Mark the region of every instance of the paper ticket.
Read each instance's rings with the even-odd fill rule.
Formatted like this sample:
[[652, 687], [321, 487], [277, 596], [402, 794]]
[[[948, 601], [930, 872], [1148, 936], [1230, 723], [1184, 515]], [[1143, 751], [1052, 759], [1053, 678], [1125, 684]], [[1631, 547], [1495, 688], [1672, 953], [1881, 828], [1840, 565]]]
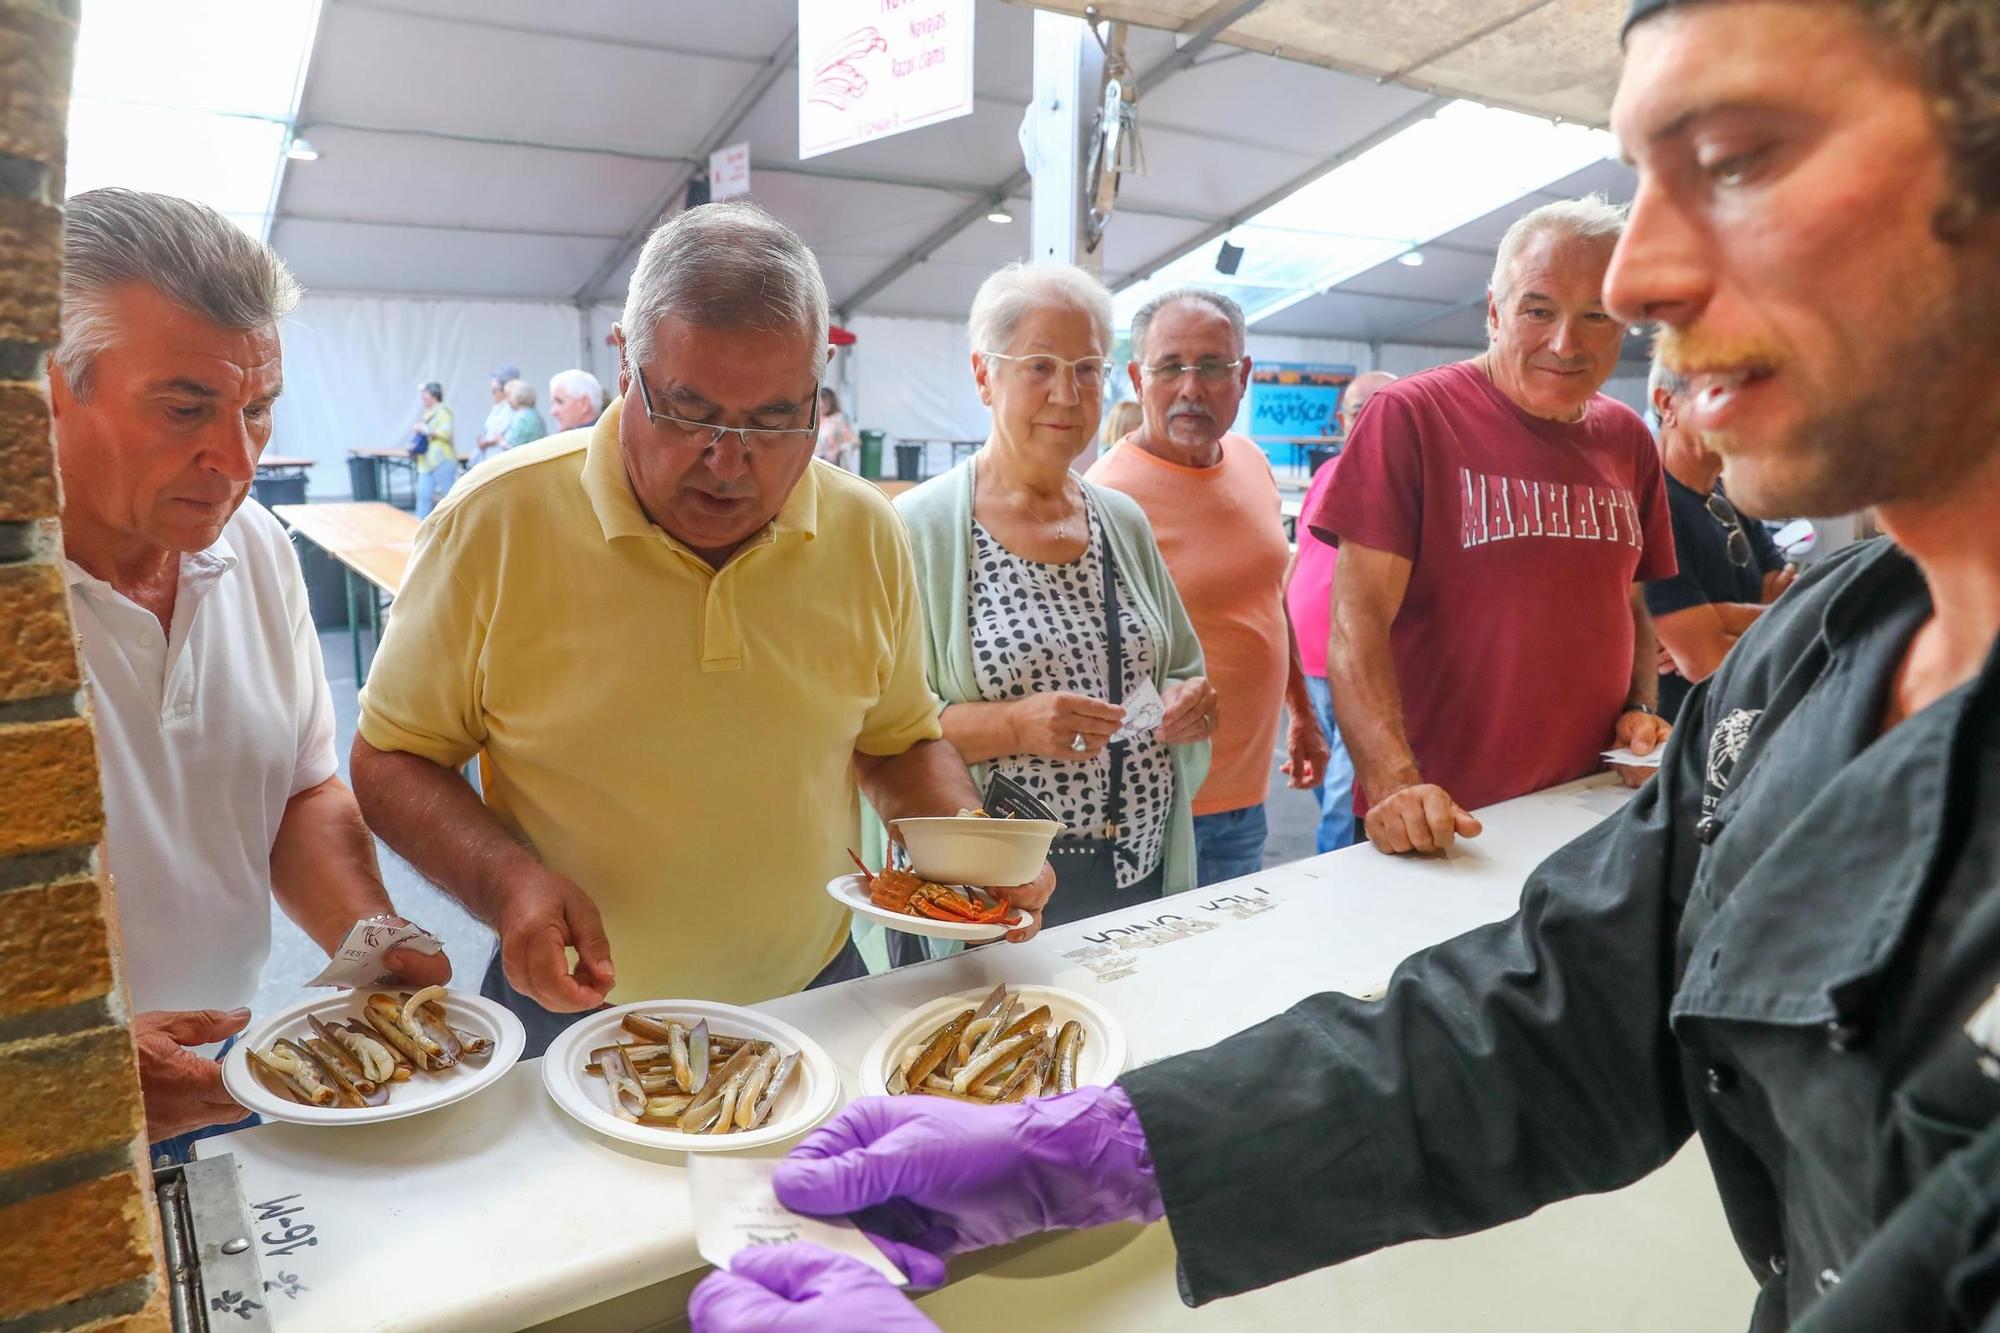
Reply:
[[1138, 686], [1129, 692], [1122, 705], [1126, 711], [1125, 720], [1111, 738], [1109, 743], [1116, 744], [1156, 730], [1164, 721], [1165, 705], [1162, 697], [1150, 679], [1142, 678]]
[[1602, 752], [1602, 757], [1611, 764], [1632, 767], [1657, 769], [1661, 766], [1665, 746], [1661, 746], [1644, 755], [1638, 755], [1628, 748], [1621, 748]]
[[788, 1210], [776, 1197], [771, 1180], [782, 1159], [729, 1153], [690, 1153], [686, 1160], [699, 1256], [719, 1268], [728, 1269], [733, 1256], [752, 1246], [810, 1242], [862, 1262], [898, 1286], [907, 1285], [907, 1277], [848, 1220], [806, 1217]]
[[428, 931], [398, 916], [384, 915], [357, 921], [320, 974], [304, 984], [309, 987], [331, 987], [354, 988], [385, 985], [397, 979], [395, 974], [383, 961], [387, 952], [400, 946], [422, 954], [442, 953], [443, 943]]

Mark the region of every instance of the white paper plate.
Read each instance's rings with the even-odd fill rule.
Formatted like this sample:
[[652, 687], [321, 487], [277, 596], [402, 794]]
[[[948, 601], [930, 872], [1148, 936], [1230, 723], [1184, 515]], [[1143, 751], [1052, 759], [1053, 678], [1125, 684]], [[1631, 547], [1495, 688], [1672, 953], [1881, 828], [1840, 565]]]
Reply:
[[[1033, 984], [1007, 988], [1022, 998], [1017, 1017], [1046, 1003], [1057, 1026], [1074, 1019], [1084, 1028], [1084, 1046], [1078, 1057], [1078, 1085], [1110, 1085], [1125, 1068], [1128, 1047], [1123, 1029], [1105, 1009], [1078, 993]], [[917, 1009], [889, 1026], [869, 1047], [858, 1070], [864, 1094], [887, 1095], [887, 1078], [906, 1046], [934, 1031], [961, 1010], [977, 1008], [991, 992], [991, 987], [950, 995]]]
[[926, 917], [908, 915], [878, 907], [868, 898], [864, 877], [857, 873], [839, 877], [827, 883], [826, 890], [837, 902], [864, 918], [913, 935], [972, 942], [996, 940], [1004, 937], [1009, 930], [1020, 928], [1027, 920], [1025, 913], [1018, 913], [1009, 924], [982, 924], [945, 922]]
[[[842, 1100], [838, 1071], [824, 1050], [799, 1030], [757, 1011], [710, 1001], [666, 999], [638, 1002], [594, 1012], [566, 1029], [550, 1046], [541, 1061], [544, 1086], [558, 1106], [582, 1124], [610, 1137], [646, 1147], [695, 1152], [746, 1150], [778, 1143], [812, 1130], [832, 1114]], [[584, 1072], [592, 1051], [617, 1042], [639, 1040], [621, 1027], [623, 1016], [632, 1012], [694, 1021], [706, 1019], [712, 1032], [769, 1040], [783, 1051], [799, 1051], [800, 1063], [764, 1127], [722, 1135], [696, 1135], [624, 1120], [612, 1113], [609, 1086], [600, 1076]]]
[[266, 1119], [306, 1125], [358, 1125], [400, 1119], [461, 1101], [497, 1080], [521, 1058], [526, 1036], [518, 1018], [498, 1004], [472, 992], [448, 991], [444, 1004], [451, 1026], [494, 1041], [494, 1050], [482, 1059], [468, 1059], [447, 1070], [414, 1073], [407, 1082], [389, 1084], [390, 1099], [381, 1106], [356, 1108], [305, 1106], [273, 1090], [249, 1067], [247, 1046], [265, 1050], [280, 1037], [300, 1041], [312, 1035], [307, 1019], [312, 1014], [329, 1024], [361, 1018], [366, 995], [379, 987], [323, 995], [296, 1003], [263, 1021], [253, 1024], [229, 1051], [222, 1064], [225, 1088], [237, 1102]]

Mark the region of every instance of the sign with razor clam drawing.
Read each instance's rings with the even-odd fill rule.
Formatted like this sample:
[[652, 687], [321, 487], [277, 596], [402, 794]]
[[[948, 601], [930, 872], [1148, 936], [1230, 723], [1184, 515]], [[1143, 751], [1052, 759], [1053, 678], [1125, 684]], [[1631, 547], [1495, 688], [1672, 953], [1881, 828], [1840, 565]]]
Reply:
[[799, 0], [800, 139], [798, 157], [806, 159], [970, 113], [973, 108], [973, 0]]

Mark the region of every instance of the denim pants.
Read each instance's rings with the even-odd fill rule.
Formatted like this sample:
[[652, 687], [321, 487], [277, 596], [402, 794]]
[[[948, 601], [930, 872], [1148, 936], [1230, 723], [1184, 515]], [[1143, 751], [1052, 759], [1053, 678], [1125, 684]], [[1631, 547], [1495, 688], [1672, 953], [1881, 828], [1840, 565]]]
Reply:
[[427, 471], [420, 471], [416, 474], [415, 487], [416, 502], [415, 515], [420, 519], [426, 517], [440, 500], [445, 497], [458, 475], [459, 467], [457, 461], [446, 461]]
[[1329, 683], [1326, 678], [1308, 675], [1306, 681], [1320, 727], [1330, 746], [1324, 783], [1313, 791], [1322, 806], [1316, 837], [1316, 851], [1323, 853], [1351, 845], [1356, 837], [1353, 803], [1355, 774], [1351, 759], [1345, 749], [1333, 715]]
[[1265, 805], [1261, 803], [1234, 810], [1195, 815], [1193, 819], [1197, 858], [1197, 886], [1203, 886], [1252, 874], [1261, 869], [1267, 833]]
[[[506, 978], [500, 952], [496, 947], [480, 988], [481, 995], [500, 1004], [521, 1020], [526, 1034], [526, 1043], [521, 1059], [539, 1059], [557, 1036], [569, 1026], [586, 1015], [582, 1012], [560, 1013], [546, 1009], [533, 999], [515, 990]], [[867, 968], [851, 938], [843, 942], [842, 949], [804, 989], [814, 989], [867, 975]]]

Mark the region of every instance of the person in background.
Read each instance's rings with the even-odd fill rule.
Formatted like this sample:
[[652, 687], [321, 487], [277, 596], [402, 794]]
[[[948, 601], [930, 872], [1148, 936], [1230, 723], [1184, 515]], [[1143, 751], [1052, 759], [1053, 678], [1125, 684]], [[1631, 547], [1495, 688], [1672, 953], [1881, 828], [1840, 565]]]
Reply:
[[[1476, 359], [1439, 367], [1380, 388], [1343, 451], [1332, 480], [1301, 523], [1341, 549], [1334, 575], [1328, 674], [1338, 725], [1354, 762], [1366, 835], [1382, 852], [1440, 852], [1481, 826], [1467, 811], [1574, 779], [1602, 767], [1601, 752], [1624, 745], [1643, 755], [1664, 741], [1669, 727], [1657, 714], [1657, 661], [1640, 584], [1674, 572], [1671, 530], [1657, 449], [1633, 410], [1598, 392], [1617, 365], [1625, 330], [1604, 305], [1603, 278], [1623, 225], [1623, 211], [1593, 197], [1544, 205], [1513, 223], [1498, 247], [1487, 306], [1489, 349]], [[1634, 767], [1620, 775], [1635, 786], [1652, 772]]]
[[[1326, 670], [1331, 623], [1331, 595], [1338, 548], [1321, 539], [1307, 524], [1297, 524], [1297, 541], [1285, 578], [1287, 605], [1316, 719], [1329, 748], [1322, 783], [1313, 792], [1322, 809], [1316, 832], [1316, 851], [1324, 854], [1355, 842], [1354, 769], [1335, 721]], [[1397, 378], [1385, 371], [1369, 371], [1356, 376], [1342, 394], [1337, 414], [1343, 438], [1351, 438], [1360, 413], [1375, 392]], [[1301, 514], [1316, 511], [1334, 475], [1337, 460], [1322, 465], [1311, 481], [1301, 506]]]
[[453, 417], [450, 409], [444, 405], [442, 385], [431, 380], [420, 388], [421, 413], [411, 428], [410, 452], [416, 472], [416, 515], [421, 521], [449, 491], [459, 472], [457, 458], [453, 445]]
[[1787, 566], [1761, 523], [1741, 515], [1729, 501], [1721, 483], [1723, 458], [1706, 447], [1690, 419], [1690, 383], [1656, 358], [1649, 380], [1649, 396], [1660, 423], [1658, 443], [1666, 478], [1678, 568], [1675, 576], [1645, 584], [1645, 597], [1662, 653], [1673, 668], [1660, 674], [1660, 713], [1673, 723], [1692, 685], [1712, 675], [1738, 639], [1793, 581], [1797, 571]]
[[816, 457], [846, 471], [859, 474], [859, 434], [852, 422], [841, 409], [837, 393], [830, 387], [822, 387], [820, 391], [819, 411], [820, 415], [815, 451]]
[[1329, 753], [1307, 687], [1285, 602], [1283, 583], [1289, 557], [1275, 475], [1260, 447], [1229, 429], [1248, 385], [1252, 364], [1244, 349], [1244, 313], [1232, 299], [1207, 289], [1184, 286], [1154, 297], [1132, 316], [1129, 374], [1142, 406], [1142, 423], [1089, 468], [1087, 480], [1133, 497], [1145, 514], [1202, 646], [1207, 674], [1224, 703], [1212, 728], [1210, 771], [1191, 802], [1200, 886], [1236, 878], [1261, 870], [1268, 831], [1265, 804], [1280, 721], [1288, 716], [1285, 769], [1294, 788], [1317, 786]]
[[511, 449], [539, 440], [549, 433], [536, 405], [536, 395], [533, 387], [523, 380], [517, 379], [507, 384], [507, 400], [515, 413], [503, 437], [503, 448]]
[[1086, 473], [1104, 453], [1138, 428], [1143, 420], [1143, 411], [1137, 398], [1126, 398], [1114, 403], [1104, 414], [1103, 423], [1094, 441], [1086, 446], [1071, 466], [1077, 470]]
[[507, 399], [507, 385], [520, 377], [518, 369], [511, 365], [503, 365], [491, 375], [489, 389], [492, 403], [480, 433], [475, 442], [476, 452], [468, 464], [468, 468], [485, 459], [494, 451], [502, 447], [506, 430], [514, 415], [514, 409]]
[[[481, 991], [522, 1017], [532, 1058], [580, 1013], [617, 996], [699, 995], [742, 1005], [862, 974], [846, 911], [824, 892], [857, 839], [861, 793], [885, 816], [951, 815], [981, 802], [961, 758], [939, 735], [937, 703], [924, 683], [922, 604], [903, 531], [878, 487], [813, 461], [818, 381], [827, 360], [828, 298], [817, 262], [796, 234], [755, 205], [735, 201], [685, 210], [654, 231], [641, 250], [614, 338], [621, 357], [620, 394], [594, 426], [517, 449], [483, 467], [419, 534], [398, 601], [361, 698], [351, 767], [364, 814], [389, 845], [495, 929], [498, 944]], [[1054, 882], [1046, 867], [1031, 885], [998, 890], [1030, 918], [1010, 938], [1028, 939]], [[481, 792], [459, 771], [479, 754]]]
[[[1406, 959], [1377, 1001], [1325, 993], [1220, 1044], [1141, 1066], [1109, 1088], [993, 1108], [924, 1097], [862, 1098], [802, 1142], [771, 1180], [779, 1201], [802, 1214], [859, 1216], [918, 1287], [942, 1281], [946, 1256], [1046, 1229], [1167, 1216], [1182, 1299], [1198, 1305], [1415, 1238], [1463, 1235], [1647, 1177], [1698, 1135], [1755, 1296], [1743, 1319], [1757, 1333], [1938, 1333], [2000, 1328], [2000, 521], [2000, 15], [1990, 0], [1633, 0], [1612, 124], [1637, 173], [1636, 203], [1605, 284], [1618, 323], [1658, 322], [1666, 363], [1693, 380], [1692, 423], [1724, 458], [1731, 493], [1753, 512], [1847, 514], [1874, 505], [1888, 537], [1815, 563], [1690, 698], [1659, 773], [1622, 810], [1546, 860], [1525, 883], [1520, 913]], [[693, 1330], [924, 1327], [907, 1298], [858, 1262], [794, 1244], [762, 1248], [704, 1280], [688, 1303]], [[1617, 1320], [1552, 1311], [1547, 1323], [1602, 1327]]]
[[581, 429], [594, 423], [603, 411], [605, 400], [601, 384], [591, 372], [580, 369], [570, 369], [559, 372], [551, 378], [549, 388], [550, 418], [555, 432]]
[[[337, 776], [334, 710], [297, 557], [281, 525], [248, 495], [283, 385], [279, 323], [297, 304], [300, 289], [278, 256], [209, 207], [165, 195], [101, 188], [68, 199], [64, 229], [61, 340], [46, 362], [62, 493], [61, 527], [69, 596], [90, 695], [104, 801], [106, 858], [118, 920], [152, 1157], [183, 1162], [190, 1142], [246, 1115], [224, 1089], [219, 1065], [199, 1050], [242, 1032], [269, 950], [272, 899], [329, 955], [359, 920], [394, 913], [353, 794]], [[400, 948], [386, 959], [412, 985], [442, 984], [452, 974], [447, 958]], [[8, 966], [35, 970], [32, 947]]]
[[[1201, 647], [1142, 510], [1132, 499], [1074, 475], [1070, 463], [1098, 426], [1112, 340], [1110, 295], [1097, 279], [1070, 265], [1013, 264], [988, 277], [975, 297], [968, 321], [972, 375], [993, 417], [990, 437], [971, 459], [897, 497], [896, 507], [909, 531], [925, 610], [930, 687], [943, 702], [942, 732], [968, 761], [979, 786], [997, 771], [1023, 784], [1070, 828], [1051, 852], [1062, 885], [1046, 919], [1058, 924], [1194, 888], [1197, 876], [1191, 801], [1206, 774], [1218, 700], [1205, 675]], [[1164, 707], [1157, 723], [1115, 741], [1134, 702], [1155, 693]]]

